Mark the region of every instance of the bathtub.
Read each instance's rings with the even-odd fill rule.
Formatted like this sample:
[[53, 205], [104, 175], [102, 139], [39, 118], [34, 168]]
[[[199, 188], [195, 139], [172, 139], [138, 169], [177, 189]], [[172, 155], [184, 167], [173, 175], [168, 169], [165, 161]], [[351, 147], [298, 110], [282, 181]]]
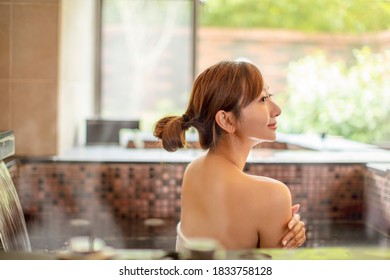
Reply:
[[[28, 158], [18, 157], [12, 173], [24, 213], [33, 250], [51, 251], [66, 248], [70, 237], [77, 235], [78, 229], [71, 226], [71, 220], [80, 219], [88, 221], [90, 225], [89, 231], [92, 235], [104, 239], [108, 245], [116, 248], [133, 249], [163, 249], [169, 251], [173, 251], [176, 236], [175, 227], [180, 217], [180, 206], [181, 184], [184, 170], [189, 161], [203, 153], [201, 150], [192, 149], [169, 153], [159, 149], [129, 149], [121, 147], [108, 147], [95, 146], [77, 148], [61, 156], [42, 158]], [[252, 151], [245, 169], [247, 173], [269, 176], [284, 182], [291, 190], [293, 202], [301, 204], [300, 213], [307, 226], [307, 240], [303, 247], [333, 247], [337, 246], [358, 247], [367, 246], [388, 247], [389, 232], [390, 224], [388, 211], [390, 203], [389, 171], [380, 169], [377, 165], [389, 163], [389, 152], [381, 150], [349, 151], [280, 150], [262, 149]]]

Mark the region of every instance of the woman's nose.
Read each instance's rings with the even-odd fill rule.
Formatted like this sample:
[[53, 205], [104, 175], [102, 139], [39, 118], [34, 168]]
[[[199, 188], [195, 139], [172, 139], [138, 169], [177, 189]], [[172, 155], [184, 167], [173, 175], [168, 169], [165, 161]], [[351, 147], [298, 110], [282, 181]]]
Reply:
[[281, 115], [281, 109], [276, 103], [272, 102], [272, 110], [271, 112], [273, 117], [276, 117]]

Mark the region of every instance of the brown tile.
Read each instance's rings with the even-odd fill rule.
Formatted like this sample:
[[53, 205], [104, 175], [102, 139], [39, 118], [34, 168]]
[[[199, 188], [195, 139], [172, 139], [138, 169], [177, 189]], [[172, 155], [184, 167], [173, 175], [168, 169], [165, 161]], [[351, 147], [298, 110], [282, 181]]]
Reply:
[[14, 82], [11, 86], [12, 100], [11, 107], [12, 105], [11, 124], [15, 132], [16, 154], [21, 155], [54, 155], [57, 151], [57, 84], [53, 82], [32, 83]]
[[57, 4], [26, 4], [24, 5], [13, 5], [13, 11], [12, 16], [13, 28], [11, 37], [13, 50], [12, 53], [12, 68], [11, 77], [16, 79], [20, 78], [35, 79], [57, 79], [58, 53], [58, 40], [59, 18], [59, 8]]
[[11, 111], [10, 104], [9, 83], [6, 81], [0, 81], [0, 110], [1, 114], [0, 121], [0, 130], [6, 130], [11, 129], [10, 122], [10, 117]]
[[9, 78], [10, 71], [10, 67], [9, 63], [10, 59], [10, 5], [6, 4], [2, 4], [0, 1], [0, 79], [5, 78]]

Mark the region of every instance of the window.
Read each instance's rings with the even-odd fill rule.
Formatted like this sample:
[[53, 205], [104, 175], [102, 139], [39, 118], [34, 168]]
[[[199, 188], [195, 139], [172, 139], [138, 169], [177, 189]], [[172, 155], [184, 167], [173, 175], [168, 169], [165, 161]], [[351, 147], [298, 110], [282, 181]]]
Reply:
[[101, 86], [101, 93], [100, 116], [105, 119], [125, 119], [140, 120], [141, 128], [150, 130], [155, 121], [164, 114], [179, 113], [186, 107], [193, 80], [193, 46], [194, 42], [193, 29], [193, 0], [102, 0], [102, 7]]

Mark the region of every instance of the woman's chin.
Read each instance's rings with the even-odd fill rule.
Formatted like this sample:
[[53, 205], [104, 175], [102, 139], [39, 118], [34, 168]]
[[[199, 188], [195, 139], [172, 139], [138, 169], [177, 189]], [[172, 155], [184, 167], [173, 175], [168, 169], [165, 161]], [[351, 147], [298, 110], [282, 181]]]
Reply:
[[276, 136], [273, 137], [265, 138], [258, 139], [260, 138], [252, 139], [253, 141], [254, 139], [254, 145], [260, 144], [266, 142], [275, 142], [276, 140]]

